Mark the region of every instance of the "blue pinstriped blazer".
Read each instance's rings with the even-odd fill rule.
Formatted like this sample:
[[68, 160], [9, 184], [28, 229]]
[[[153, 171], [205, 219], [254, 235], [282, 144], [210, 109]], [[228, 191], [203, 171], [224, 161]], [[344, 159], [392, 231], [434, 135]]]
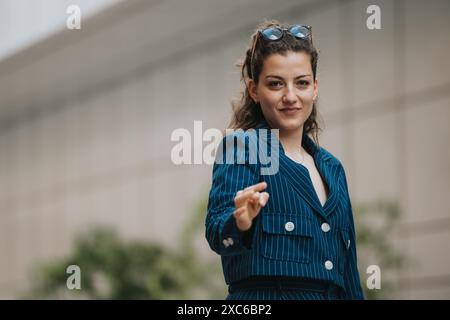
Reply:
[[[236, 142], [238, 147], [232, 149], [234, 160], [243, 155], [248, 160], [250, 148], [259, 148], [259, 144], [253, 144], [248, 132], [236, 132], [226, 136], [219, 147], [213, 169], [212, 186], [210, 191], [207, 210], [205, 235], [211, 249], [220, 255], [225, 279], [227, 284], [252, 276], [260, 275], [273, 276], [294, 276], [331, 281], [343, 288], [347, 299], [363, 299], [358, 272], [354, 225], [352, 211], [344, 169], [339, 161], [323, 148], [317, 146], [309, 136], [303, 134], [302, 145], [314, 158], [316, 166], [328, 188], [328, 198], [322, 207], [313, 186], [307, 168], [295, 162], [285, 155], [281, 143], [279, 144], [278, 170], [276, 174], [268, 175], [261, 175], [261, 161], [233, 164], [226, 161], [216, 161], [221, 157], [231, 156], [226, 152], [227, 138]], [[251, 229], [245, 232], [238, 230], [233, 215], [236, 191], [265, 180], [268, 186], [266, 190], [270, 195], [269, 201], [254, 220]], [[268, 150], [272, 150], [274, 135], [267, 130], [263, 134], [256, 130], [258, 143], [268, 143]], [[269, 129], [267, 123], [263, 122], [256, 129]]]

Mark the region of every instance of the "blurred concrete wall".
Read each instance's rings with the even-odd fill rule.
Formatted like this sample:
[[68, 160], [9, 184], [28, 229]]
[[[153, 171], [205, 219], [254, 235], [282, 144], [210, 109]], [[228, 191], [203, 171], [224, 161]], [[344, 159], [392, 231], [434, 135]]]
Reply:
[[[253, 28], [265, 18], [274, 18], [291, 23], [306, 23], [313, 26], [315, 41], [320, 50], [319, 67], [320, 109], [326, 126], [320, 142], [342, 160], [347, 172], [353, 203], [382, 198], [397, 199], [404, 213], [394, 241], [415, 261], [398, 272], [398, 283], [391, 296], [399, 298], [450, 298], [450, 254], [446, 246], [450, 241], [450, 207], [445, 197], [450, 191], [450, 129], [447, 123], [450, 118], [450, 41], [450, 1], [286, 1], [252, 0], [228, 1], [195, 0], [185, 1], [123, 1], [85, 21], [81, 30], [64, 30], [0, 63], [0, 298], [12, 298], [29, 286], [28, 272], [36, 263], [68, 252], [75, 233], [97, 223], [114, 224], [128, 238], [152, 239], [174, 247], [180, 230], [199, 200], [205, 197], [210, 184], [211, 166], [205, 164], [177, 166], [171, 163], [171, 132], [180, 127], [193, 132], [194, 120], [203, 120], [203, 128], [225, 128], [231, 116], [230, 101], [240, 87], [239, 70], [233, 64], [244, 52]], [[366, 9], [372, 3], [381, 7], [382, 30], [368, 30]], [[199, 250], [210, 259], [218, 259], [199, 233]]]
[[88, 17], [99, 12], [107, 7], [122, 0], [78, 0], [74, 1], [70, 0], [5, 0], [0, 2], [0, 59], [3, 59], [47, 37], [53, 32], [57, 32], [66, 25], [66, 21], [68, 16], [67, 9], [70, 5], [79, 5], [81, 12], [83, 18]]

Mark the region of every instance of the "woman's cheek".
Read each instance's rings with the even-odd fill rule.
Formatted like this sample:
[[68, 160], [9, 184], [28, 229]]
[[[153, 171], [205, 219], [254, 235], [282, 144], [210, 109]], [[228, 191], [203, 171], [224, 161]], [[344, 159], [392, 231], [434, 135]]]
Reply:
[[274, 111], [275, 108], [276, 110], [276, 99], [265, 99], [263, 102], [266, 109], [269, 109], [270, 111]]

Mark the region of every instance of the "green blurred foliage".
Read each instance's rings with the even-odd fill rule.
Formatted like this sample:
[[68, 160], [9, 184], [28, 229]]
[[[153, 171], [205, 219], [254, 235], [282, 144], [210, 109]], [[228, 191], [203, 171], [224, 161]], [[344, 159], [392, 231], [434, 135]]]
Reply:
[[[78, 235], [75, 241], [73, 251], [68, 257], [42, 264], [31, 273], [32, 288], [21, 297], [28, 299], [185, 299], [210, 298], [223, 299], [225, 295], [221, 270], [219, 265], [202, 261], [197, 255], [193, 245], [195, 236], [203, 235], [203, 222], [205, 210], [205, 204], [202, 200], [199, 205], [181, 233], [179, 250], [173, 251], [159, 244], [145, 241], [133, 241], [127, 242], [120, 238], [116, 231], [109, 227], [95, 227], [84, 233]], [[66, 283], [69, 276], [66, 272], [68, 265], [78, 265], [81, 270], [81, 290], [68, 290]]]
[[[391, 275], [395, 279], [395, 273], [407, 262], [407, 258], [394, 244], [394, 228], [400, 217], [400, 211], [397, 202], [383, 199], [380, 199], [354, 206], [354, 214], [358, 255], [358, 261], [361, 283], [366, 299], [385, 299], [389, 298], [391, 289], [395, 287], [395, 281], [386, 276]], [[370, 274], [366, 274], [366, 268], [371, 265], [376, 265], [380, 267], [381, 273], [381, 289], [367, 289], [366, 281]]]

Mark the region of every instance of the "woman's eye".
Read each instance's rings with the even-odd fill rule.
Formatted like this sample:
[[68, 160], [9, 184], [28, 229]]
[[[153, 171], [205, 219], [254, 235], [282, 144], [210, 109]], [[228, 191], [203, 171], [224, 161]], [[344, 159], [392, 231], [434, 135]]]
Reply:
[[309, 84], [309, 82], [304, 80], [302, 80], [298, 82], [299, 85], [304, 86], [308, 86]]
[[279, 87], [283, 84], [279, 81], [271, 81], [270, 83], [269, 81], [269, 86], [272, 87]]

